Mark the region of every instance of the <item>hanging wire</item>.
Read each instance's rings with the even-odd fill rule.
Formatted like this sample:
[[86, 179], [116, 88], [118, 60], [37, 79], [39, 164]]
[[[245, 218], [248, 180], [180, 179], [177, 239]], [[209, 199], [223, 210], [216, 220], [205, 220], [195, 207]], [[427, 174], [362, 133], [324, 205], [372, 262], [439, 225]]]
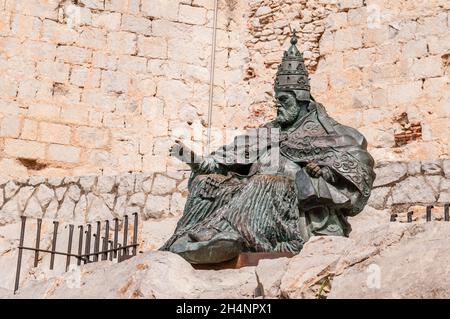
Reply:
[[214, 78], [215, 64], [216, 42], [217, 16], [218, 6], [218, 0], [214, 0], [214, 10], [213, 23], [212, 46], [211, 58], [210, 69], [210, 78], [209, 101], [208, 115], [207, 126], [207, 143], [206, 154], [210, 153], [211, 134], [212, 116], [213, 103], [214, 89]]

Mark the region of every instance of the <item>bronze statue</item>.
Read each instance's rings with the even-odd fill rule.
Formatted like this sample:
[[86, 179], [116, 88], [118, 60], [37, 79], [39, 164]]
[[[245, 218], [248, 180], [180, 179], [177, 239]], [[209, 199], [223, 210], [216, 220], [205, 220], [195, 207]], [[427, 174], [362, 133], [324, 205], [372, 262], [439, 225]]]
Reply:
[[375, 176], [373, 170], [374, 160], [367, 151], [367, 141], [356, 129], [340, 124], [328, 116], [323, 106], [310, 95], [309, 79], [302, 55], [296, 47], [297, 39], [294, 31], [290, 48], [286, 51], [276, 76], [275, 87], [277, 114], [276, 120], [261, 127], [251, 134], [236, 137], [234, 143], [227, 145], [205, 157], [201, 162], [189, 160], [191, 151], [180, 142], [173, 146], [171, 153], [191, 165], [192, 171], [189, 183], [189, 194], [183, 214], [172, 237], [160, 248], [179, 254], [192, 264], [217, 263], [232, 259], [242, 252], [285, 252], [298, 253], [309, 238], [314, 235], [348, 236], [351, 229], [346, 217], [358, 214], [367, 203]]

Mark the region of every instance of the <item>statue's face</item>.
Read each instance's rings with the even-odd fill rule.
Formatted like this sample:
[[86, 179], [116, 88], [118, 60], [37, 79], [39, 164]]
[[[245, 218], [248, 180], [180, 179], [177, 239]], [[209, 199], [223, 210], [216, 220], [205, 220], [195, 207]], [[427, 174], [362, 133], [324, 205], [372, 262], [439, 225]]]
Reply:
[[297, 119], [299, 115], [300, 111], [300, 106], [293, 92], [286, 92], [280, 91], [282, 92], [276, 92], [276, 96], [277, 118], [278, 123], [283, 126], [287, 126], [294, 123]]

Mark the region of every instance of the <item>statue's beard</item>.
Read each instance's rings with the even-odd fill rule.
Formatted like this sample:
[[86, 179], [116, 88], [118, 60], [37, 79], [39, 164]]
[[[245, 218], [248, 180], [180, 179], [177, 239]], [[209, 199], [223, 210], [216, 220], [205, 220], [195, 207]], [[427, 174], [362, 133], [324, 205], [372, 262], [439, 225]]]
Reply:
[[292, 124], [298, 119], [299, 111], [298, 107], [294, 106], [295, 107], [287, 108], [280, 108], [278, 111], [277, 117], [277, 121], [283, 128]]

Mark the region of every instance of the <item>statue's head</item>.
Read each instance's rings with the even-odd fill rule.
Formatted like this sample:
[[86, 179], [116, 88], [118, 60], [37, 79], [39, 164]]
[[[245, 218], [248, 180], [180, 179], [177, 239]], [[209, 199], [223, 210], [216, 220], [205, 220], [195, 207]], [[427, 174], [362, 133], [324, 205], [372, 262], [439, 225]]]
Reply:
[[309, 104], [311, 99], [308, 72], [305, 66], [303, 56], [296, 47], [297, 39], [294, 29], [291, 41], [291, 46], [284, 54], [281, 64], [279, 65], [275, 81], [275, 95], [277, 106], [277, 120], [280, 125], [287, 126], [295, 122], [303, 108], [304, 110]]

